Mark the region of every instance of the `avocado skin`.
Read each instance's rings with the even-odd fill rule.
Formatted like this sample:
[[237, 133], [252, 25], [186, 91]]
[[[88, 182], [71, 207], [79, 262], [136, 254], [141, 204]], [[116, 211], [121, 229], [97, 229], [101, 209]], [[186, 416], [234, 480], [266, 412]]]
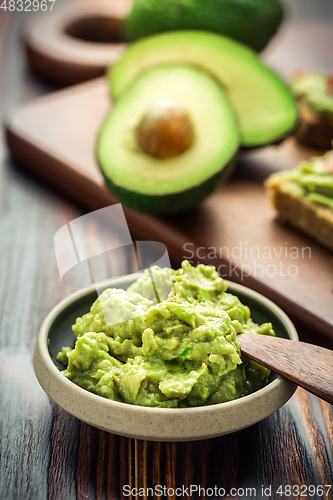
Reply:
[[183, 212], [196, 206], [216, 189], [218, 185], [227, 180], [230, 176], [235, 166], [238, 154], [236, 153], [222, 169], [199, 185], [193, 187], [185, 191], [162, 195], [150, 195], [133, 191], [117, 185], [112, 182], [104, 173], [102, 167], [101, 170], [108, 187], [121, 203], [130, 208], [138, 211], [156, 215], [170, 215]]
[[251, 47], [258, 52], [264, 49], [267, 44], [276, 32], [283, 18], [284, 12], [280, 0], [136, 0], [130, 13], [124, 22], [124, 35], [127, 40], [131, 41], [160, 32], [174, 30], [200, 30], [217, 32], [239, 41]]

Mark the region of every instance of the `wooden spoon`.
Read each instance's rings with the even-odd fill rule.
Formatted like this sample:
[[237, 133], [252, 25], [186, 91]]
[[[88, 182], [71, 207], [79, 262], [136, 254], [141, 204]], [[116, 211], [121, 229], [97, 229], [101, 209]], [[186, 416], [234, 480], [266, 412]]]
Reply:
[[241, 352], [251, 359], [294, 382], [305, 389], [332, 404], [333, 404], [333, 351], [314, 345], [282, 338], [256, 334], [244, 333], [237, 335], [237, 339], [241, 344]]

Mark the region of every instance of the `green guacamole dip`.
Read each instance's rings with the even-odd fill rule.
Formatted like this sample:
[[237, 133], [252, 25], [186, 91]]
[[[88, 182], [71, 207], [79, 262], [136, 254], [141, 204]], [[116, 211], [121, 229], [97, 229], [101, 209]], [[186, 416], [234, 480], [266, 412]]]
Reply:
[[332, 76], [319, 73], [306, 73], [295, 76], [292, 85], [292, 91], [297, 98], [303, 98], [310, 106], [314, 112], [327, 118], [333, 118], [333, 81]]
[[[226, 292], [227, 286], [214, 267], [201, 265], [193, 268], [188, 261], [184, 261], [181, 268], [176, 271], [155, 266], [148, 270], [126, 291], [118, 289], [106, 289], [92, 306], [90, 312], [77, 319], [72, 328], [77, 338], [75, 348], [64, 347], [56, 358], [68, 367], [62, 372], [67, 378], [88, 391], [113, 400], [144, 406], [174, 408], [213, 404], [234, 400], [259, 389], [267, 383], [270, 371], [240, 354], [240, 343], [236, 339], [236, 333], [251, 332], [274, 335], [271, 322], [258, 326], [251, 321], [250, 310], [235, 296]], [[172, 287], [167, 299], [158, 302], [151, 292], [151, 271], [153, 271], [155, 285], [159, 296]], [[105, 319], [111, 311], [116, 317], [111, 325], [107, 326]]]
[[333, 151], [331, 151], [320, 157], [314, 157], [307, 161], [303, 161], [294, 169], [282, 171], [272, 175], [288, 182], [290, 191], [294, 196], [305, 197], [317, 204], [333, 210]]

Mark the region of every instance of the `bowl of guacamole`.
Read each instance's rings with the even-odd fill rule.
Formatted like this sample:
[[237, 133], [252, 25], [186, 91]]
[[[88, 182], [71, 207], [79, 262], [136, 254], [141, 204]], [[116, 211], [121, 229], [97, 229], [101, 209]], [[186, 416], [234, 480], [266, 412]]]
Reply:
[[185, 260], [178, 271], [154, 266], [139, 274], [125, 277], [77, 292], [58, 305], [48, 316], [42, 325], [35, 351], [34, 364], [37, 377], [43, 388], [55, 402], [77, 417], [100, 428], [117, 434], [149, 440], [176, 441], [207, 438], [232, 432], [252, 424], [274, 412], [290, 398], [295, 389], [295, 385], [242, 355], [236, 335], [243, 332], [282, 336], [298, 340], [297, 334], [290, 320], [275, 304], [253, 291], [222, 279], [213, 266], [193, 266]]

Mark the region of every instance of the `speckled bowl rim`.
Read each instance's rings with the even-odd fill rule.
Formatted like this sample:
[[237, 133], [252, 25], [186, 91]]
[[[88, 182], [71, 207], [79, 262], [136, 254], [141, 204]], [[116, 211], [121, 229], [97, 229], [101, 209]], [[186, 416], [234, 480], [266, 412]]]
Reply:
[[[36, 376], [41, 386], [53, 401], [68, 412], [84, 422], [106, 431], [123, 436], [140, 439], [156, 441], [189, 441], [215, 437], [240, 430], [256, 423], [272, 414], [287, 402], [296, 390], [297, 385], [279, 375], [265, 387], [251, 394], [236, 400], [214, 405], [189, 408], [151, 408], [112, 401], [84, 390], [64, 377], [53, 362], [48, 349], [48, 336], [52, 325], [56, 319], [67, 307], [95, 290], [96, 286], [92, 285], [74, 293], [57, 304], [46, 317], [40, 329], [35, 349], [33, 362]], [[278, 317], [292, 340], [299, 341], [295, 327], [287, 315], [274, 303], [262, 295], [244, 286], [225, 280], [231, 292], [239, 292], [255, 300]], [[137, 278], [135, 274], [112, 280], [110, 286], [124, 289]], [[97, 288], [105, 288], [107, 283], [100, 283]]]

